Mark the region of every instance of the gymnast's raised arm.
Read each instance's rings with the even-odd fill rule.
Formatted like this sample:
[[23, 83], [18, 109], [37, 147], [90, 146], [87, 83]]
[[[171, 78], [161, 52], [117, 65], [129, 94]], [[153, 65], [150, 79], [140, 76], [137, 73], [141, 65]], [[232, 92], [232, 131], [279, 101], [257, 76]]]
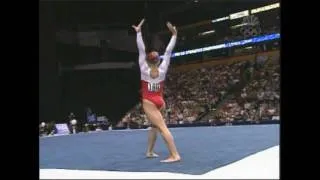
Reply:
[[132, 25], [132, 26], [135, 30], [137, 33], [137, 35], [136, 40], [139, 53], [139, 63], [140, 69], [145, 69], [147, 67], [146, 58], [145, 46], [142, 38], [141, 27], [143, 25], [144, 21], [144, 19], [142, 19], [139, 24], [138, 26]]
[[172, 36], [168, 45], [165, 52], [163, 57], [163, 61], [160, 66], [160, 69], [165, 72], [167, 72], [168, 67], [170, 63], [170, 59], [171, 57], [172, 51], [176, 43], [177, 35], [177, 31], [175, 26], [174, 26], [169, 22], [167, 22], [167, 26], [170, 31], [171, 31], [172, 35]]

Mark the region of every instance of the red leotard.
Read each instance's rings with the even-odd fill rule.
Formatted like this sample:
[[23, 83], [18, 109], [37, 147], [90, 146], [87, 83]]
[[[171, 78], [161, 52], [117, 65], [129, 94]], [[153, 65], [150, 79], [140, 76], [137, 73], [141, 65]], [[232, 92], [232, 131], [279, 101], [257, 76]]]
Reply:
[[146, 99], [152, 102], [160, 109], [164, 106], [163, 93], [164, 86], [164, 82], [170, 61], [171, 54], [175, 44], [176, 40], [176, 36], [174, 35], [172, 36], [170, 41], [163, 56], [163, 60], [159, 67], [159, 75], [158, 77], [154, 79], [150, 77], [150, 72], [151, 70], [149, 66], [147, 65], [146, 60], [145, 46], [144, 45], [141, 32], [137, 32], [137, 44], [139, 52], [139, 63], [141, 74], [141, 90], [142, 99]]

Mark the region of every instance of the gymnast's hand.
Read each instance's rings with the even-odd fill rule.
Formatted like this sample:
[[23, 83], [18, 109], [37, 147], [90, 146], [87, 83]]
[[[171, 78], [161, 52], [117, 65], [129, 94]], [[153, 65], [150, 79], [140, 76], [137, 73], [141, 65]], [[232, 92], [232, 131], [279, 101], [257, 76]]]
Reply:
[[166, 24], [169, 30], [170, 32], [171, 30], [172, 35], [177, 35], [177, 30], [175, 26], [173, 26], [170, 22], [166, 22], [168, 23]]
[[138, 34], [139, 31], [140, 33], [141, 31], [141, 27], [143, 24], [145, 20], [146, 19], [142, 19], [139, 24], [138, 26], [132, 25], [132, 26]]

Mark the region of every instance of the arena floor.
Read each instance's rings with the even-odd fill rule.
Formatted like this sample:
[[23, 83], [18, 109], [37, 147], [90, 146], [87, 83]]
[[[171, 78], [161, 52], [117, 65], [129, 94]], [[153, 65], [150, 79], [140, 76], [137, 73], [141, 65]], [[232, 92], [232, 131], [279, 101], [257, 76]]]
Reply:
[[161, 137], [159, 136], [155, 149], [161, 158], [150, 159], [146, 159], [144, 155], [146, 146], [147, 134], [147, 130], [135, 130], [109, 131], [63, 136], [40, 138], [40, 179], [47, 179], [146, 179], [157, 179], [162, 178], [187, 179], [199, 178], [204, 179], [209, 178], [230, 179], [237, 178], [246, 179], [250, 178], [271, 179], [279, 179], [279, 125], [248, 125], [244, 126], [232, 126], [210, 127], [176, 128], [171, 129], [182, 158], [181, 162], [169, 164], [159, 163], [160, 160], [167, 157], [168, 153]]

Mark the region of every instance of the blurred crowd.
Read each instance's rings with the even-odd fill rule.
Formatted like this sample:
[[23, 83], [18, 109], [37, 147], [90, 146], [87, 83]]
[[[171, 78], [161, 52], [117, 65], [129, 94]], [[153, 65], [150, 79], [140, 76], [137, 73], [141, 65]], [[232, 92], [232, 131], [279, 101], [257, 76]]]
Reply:
[[[215, 107], [218, 102], [223, 99], [229, 88], [240, 82], [240, 67], [246, 63], [244, 62], [240, 62], [228, 65], [221, 65], [209, 67], [205, 67], [188, 71], [176, 71], [172, 70], [168, 72], [165, 86], [164, 97], [166, 104], [166, 109], [164, 115], [168, 124], [174, 124], [191, 123], [197, 119], [202, 114]], [[129, 111], [118, 125], [123, 127], [123, 123], [127, 123], [130, 121], [145, 125], [149, 122], [142, 111], [141, 104], [139, 104]]]
[[[267, 120], [279, 120], [280, 112], [280, 65], [278, 56], [269, 57], [265, 55], [257, 55], [254, 61], [248, 61], [244, 60], [233, 63], [202, 67], [185, 70], [181, 69], [179, 70], [172, 68], [169, 70], [165, 84], [164, 99], [166, 103], [166, 109], [162, 112], [167, 124], [191, 124], [197, 122], [209, 122], [213, 124], [224, 123], [228, 124], [237, 121], [248, 121], [257, 122]], [[77, 123], [76, 118], [72, 112], [67, 119], [68, 123], [67, 127], [72, 134], [78, 131], [88, 132], [93, 131], [112, 129], [112, 127], [105, 116], [97, 117], [89, 107], [86, 113], [87, 123]], [[141, 103], [139, 103], [125, 114], [116, 126], [120, 128], [140, 128], [144, 126], [148, 126], [149, 122], [141, 107]], [[57, 130], [54, 123], [43, 124], [42, 122], [39, 127], [40, 135], [54, 134]]]
[[183, 72], [179, 72], [171, 71], [169, 75], [168, 73], [165, 91], [165, 99], [167, 107], [167, 122], [171, 124], [184, 123], [191, 123], [198, 118], [198, 116], [204, 113], [215, 106], [217, 102], [218, 102], [223, 98], [230, 87], [240, 82], [240, 66], [244, 63], [235, 63], [237, 64], [225, 65], [220, 65], [212, 67], [207, 67]]
[[222, 107], [209, 118], [209, 122], [221, 122], [244, 121], [242, 120], [251, 121], [255, 121], [257, 122], [265, 120], [275, 119], [279, 119], [280, 111], [280, 72], [279, 57], [273, 57], [262, 67], [257, 69], [251, 82], [250, 82], [241, 90], [240, 94], [233, 94], [223, 103]]
[[[163, 114], [166, 120], [167, 124], [179, 124], [192, 123], [204, 114], [211, 111], [210, 115], [205, 119], [211, 122], [231, 122], [235, 120], [243, 121], [241, 120], [255, 121], [266, 120], [279, 115], [279, 103], [280, 91], [279, 87], [280, 83], [279, 77], [280, 73], [279, 57], [274, 57], [258, 56], [254, 62], [243, 61], [231, 64], [219, 65], [210, 67], [206, 67], [185, 71], [177, 71], [172, 69], [168, 72], [164, 94], [164, 99], [166, 103], [166, 108]], [[126, 114], [117, 126], [128, 126], [131, 122], [139, 125], [137, 126], [146, 125], [149, 123], [141, 107], [140, 103]], [[229, 90], [239, 84], [243, 80], [242, 76], [246, 77], [248, 73], [250, 76], [244, 87], [237, 92], [227, 96]], [[217, 107], [220, 102], [222, 104]]]

